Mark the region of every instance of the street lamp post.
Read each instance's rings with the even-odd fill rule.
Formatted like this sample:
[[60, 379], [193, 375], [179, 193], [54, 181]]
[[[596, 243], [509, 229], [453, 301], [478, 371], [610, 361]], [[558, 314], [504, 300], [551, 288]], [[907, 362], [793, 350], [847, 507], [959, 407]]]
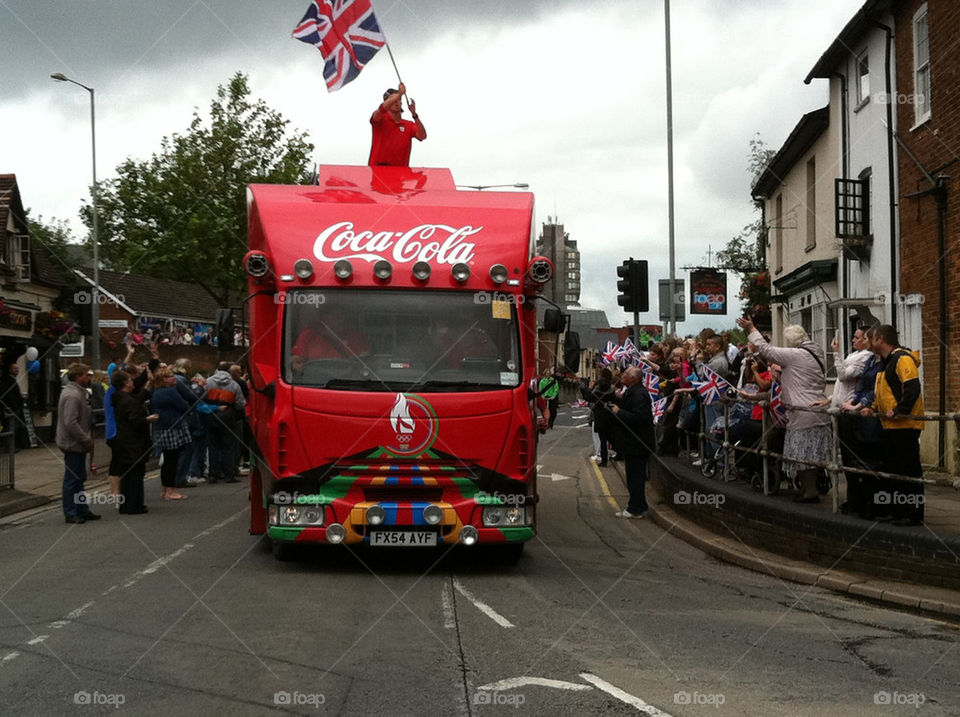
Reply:
[[512, 184], [482, 185], [455, 185], [459, 188], [472, 189], [479, 191], [492, 188], [504, 188], [527, 189], [529, 188], [529, 184], [525, 183], [516, 183]]
[[91, 362], [94, 369], [100, 369], [99, 322], [99, 268], [98, 245], [98, 196], [96, 166], [95, 111], [95, 90], [60, 73], [55, 73], [50, 75], [55, 81], [72, 83], [88, 91], [90, 95], [91, 138], [92, 156], [92, 199], [93, 211], [92, 234], [93, 266], [93, 289], [91, 297], [91, 321], [92, 325], [91, 348]]

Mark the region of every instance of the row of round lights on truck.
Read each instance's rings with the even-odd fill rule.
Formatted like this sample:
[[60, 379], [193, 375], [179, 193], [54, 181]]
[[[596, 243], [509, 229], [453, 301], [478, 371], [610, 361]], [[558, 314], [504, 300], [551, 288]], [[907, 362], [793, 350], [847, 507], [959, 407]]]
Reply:
[[[530, 283], [541, 286], [547, 283], [553, 276], [553, 265], [547, 258], [538, 256], [533, 259], [527, 267], [526, 276]], [[248, 275], [257, 280], [264, 279], [271, 273], [270, 263], [264, 252], [250, 251], [245, 258], [245, 267]], [[314, 274], [313, 262], [306, 258], [300, 258], [294, 264], [294, 276], [281, 275], [281, 280], [290, 281], [295, 277], [302, 281], [308, 281]], [[341, 259], [334, 263], [333, 271], [336, 278], [343, 283], [349, 281], [354, 275], [353, 263], [347, 259]], [[385, 259], [380, 259], [373, 264], [373, 275], [378, 281], [386, 283], [391, 280], [393, 273], [393, 265]], [[499, 286], [509, 281], [509, 271], [505, 265], [498, 263], [491, 265], [488, 273], [491, 280], [495, 285]], [[412, 268], [412, 277], [420, 283], [425, 283], [431, 278], [432, 266], [424, 261], [417, 261]], [[458, 262], [451, 267], [451, 277], [459, 284], [464, 284], [471, 277], [471, 269], [465, 262]], [[519, 280], [513, 280], [510, 284], [517, 284]]]

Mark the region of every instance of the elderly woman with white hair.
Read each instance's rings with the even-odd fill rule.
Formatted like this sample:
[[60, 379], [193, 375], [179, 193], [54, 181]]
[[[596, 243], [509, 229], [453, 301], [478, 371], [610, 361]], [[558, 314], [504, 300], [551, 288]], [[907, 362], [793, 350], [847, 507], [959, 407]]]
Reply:
[[824, 354], [821, 348], [811, 340], [803, 328], [796, 325], [787, 326], [783, 331], [785, 347], [775, 347], [766, 341], [749, 318], [737, 318], [738, 325], [748, 332], [748, 339], [757, 349], [757, 353], [768, 363], [776, 363], [782, 367], [781, 386], [781, 400], [786, 407], [787, 419], [783, 465], [784, 472], [792, 478], [796, 477], [802, 492], [795, 500], [799, 502], [818, 503], [817, 477], [819, 467], [798, 459], [802, 458], [821, 463], [829, 463], [832, 459], [832, 430], [828, 414], [792, 409], [790, 407], [806, 407], [825, 400], [825, 373]]

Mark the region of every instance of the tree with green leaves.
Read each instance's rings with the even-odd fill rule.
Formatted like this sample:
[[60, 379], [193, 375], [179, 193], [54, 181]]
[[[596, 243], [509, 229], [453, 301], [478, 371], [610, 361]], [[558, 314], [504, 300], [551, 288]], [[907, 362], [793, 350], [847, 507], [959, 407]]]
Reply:
[[[313, 150], [306, 133], [288, 129], [289, 122], [260, 99], [251, 99], [248, 78], [238, 71], [226, 86], [220, 85], [205, 119], [196, 110], [187, 131], [162, 138], [160, 151], [144, 162], [128, 158], [117, 167], [115, 178], [100, 183], [98, 197], [100, 258], [111, 269], [194, 283], [202, 287], [222, 305], [229, 305], [230, 297], [243, 290], [245, 277], [241, 265], [246, 249], [246, 186], [251, 183], [297, 184], [310, 181], [309, 155]], [[82, 212], [88, 228], [92, 225], [92, 207], [87, 203]]]
[[[745, 313], [751, 316], [757, 326], [769, 328], [771, 321], [770, 307], [771, 293], [770, 275], [765, 263], [765, 248], [766, 234], [761, 217], [744, 227], [739, 234], [732, 238], [717, 254], [719, 264], [739, 274], [741, 278], [740, 298], [744, 304]], [[751, 186], [753, 186], [775, 154], [774, 150], [767, 149], [760, 137], [757, 133], [750, 141], [747, 169], [751, 176]], [[755, 204], [755, 209], [759, 212], [759, 206]]]

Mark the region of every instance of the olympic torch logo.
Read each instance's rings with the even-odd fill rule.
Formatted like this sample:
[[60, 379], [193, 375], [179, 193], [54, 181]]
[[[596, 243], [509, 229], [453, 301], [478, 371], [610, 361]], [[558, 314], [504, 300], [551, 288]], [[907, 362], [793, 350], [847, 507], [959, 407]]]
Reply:
[[435, 412], [427, 402], [418, 396], [398, 393], [389, 415], [390, 426], [393, 434], [393, 441], [384, 447], [392, 454], [405, 456], [418, 455], [431, 447], [436, 438], [437, 424]]
[[409, 435], [414, 433], [415, 426], [414, 422], [409, 413], [409, 404], [406, 398], [402, 393], [398, 393], [393, 407], [390, 414], [390, 421], [394, 432], [398, 434], [398, 439], [403, 435]]

